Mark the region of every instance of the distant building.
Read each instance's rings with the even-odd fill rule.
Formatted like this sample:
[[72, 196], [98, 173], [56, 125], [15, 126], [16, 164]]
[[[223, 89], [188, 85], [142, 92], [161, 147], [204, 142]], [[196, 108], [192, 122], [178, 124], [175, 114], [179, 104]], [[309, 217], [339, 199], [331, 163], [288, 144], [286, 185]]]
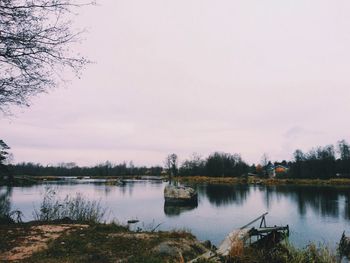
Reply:
[[275, 168], [275, 173], [278, 174], [282, 174], [287, 173], [288, 169], [289, 168], [283, 165], [276, 165]]
[[285, 165], [277, 164], [275, 165], [271, 163], [270, 162], [266, 168], [267, 173], [270, 178], [272, 178], [276, 176], [277, 175], [282, 175], [288, 172], [288, 167], [284, 166]]

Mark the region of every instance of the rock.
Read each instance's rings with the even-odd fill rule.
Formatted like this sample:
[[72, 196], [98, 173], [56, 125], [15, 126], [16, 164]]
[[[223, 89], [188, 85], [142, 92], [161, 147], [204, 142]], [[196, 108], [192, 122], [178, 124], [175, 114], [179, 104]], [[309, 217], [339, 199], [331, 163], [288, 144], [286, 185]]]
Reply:
[[107, 185], [113, 186], [111, 185], [118, 186], [123, 186], [127, 183], [123, 180], [117, 179], [110, 179], [112, 180], [107, 180], [106, 182], [106, 186]]
[[181, 239], [177, 239], [179, 240], [170, 240], [164, 241], [159, 244], [155, 247], [152, 250], [153, 253], [165, 256], [173, 257], [175, 258], [180, 256], [181, 255], [191, 258], [195, 257], [199, 254], [201, 254], [207, 252], [207, 249], [199, 242], [195, 240]]
[[179, 255], [180, 250], [178, 247], [174, 246], [173, 242], [169, 241], [166, 241], [161, 243], [153, 249], [153, 253], [154, 252], [158, 254], [166, 255], [168, 256], [175, 257]]
[[207, 249], [211, 249], [212, 248], [212, 244], [210, 240], [206, 240], [202, 242], [201, 242], [203, 246], [207, 248]]
[[192, 187], [176, 186], [169, 185], [165, 187], [164, 192], [165, 201], [168, 202], [193, 202], [193, 201], [197, 202], [197, 193]]

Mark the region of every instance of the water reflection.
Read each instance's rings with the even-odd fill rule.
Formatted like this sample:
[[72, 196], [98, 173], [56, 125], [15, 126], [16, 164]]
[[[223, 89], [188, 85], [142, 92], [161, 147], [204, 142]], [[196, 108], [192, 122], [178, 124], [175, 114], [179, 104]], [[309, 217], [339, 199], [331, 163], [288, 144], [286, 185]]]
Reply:
[[109, 185], [100, 185], [94, 184], [94, 187], [95, 191], [105, 195], [106, 196], [113, 194], [113, 192], [117, 191], [117, 188], [115, 186]]
[[343, 219], [350, 219], [350, 193], [349, 188], [345, 187], [319, 186], [258, 186], [236, 185], [200, 185], [196, 187], [199, 195], [208, 199], [210, 203], [216, 206], [228, 206], [233, 204], [243, 206], [249, 197], [250, 199], [251, 190], [257, 191], [263, 194], [263, 202], [265, 205], [267, 210], [269, 210], [273, 202], [282, 198], [285, 198], [293, 202], [297, 206], [299, 216], [305, 216], [308, 210], [311, 209], [316, 214], [322, 217], [331, 217], [338, 218], [341, 214], [342, 207], [340, 205], [344, 199], [343, 214]]
[[186, 204], [180, 204], [164, 202], [164, 212], [166, 216], [171, 217], [175, 217], [185, 212], [190, 211], [198, 207], [198, 202], [193, 202]]
[[162, 188], [162, 186], [163, 182], [159, 180], [137, 180], [131, 179], [133, 180], [124, 180], [125, 184], [120, 186], [118, 186], [118, 189], [125, 195], [127, 192], [130, 197], [131, 195], [132, 197], [135, 186], [137, 186], [137, 188], [145, 188], [148, 186], [152, 186], [152, 188], [158, 189]]
[[197, 188], [199, 195], [207, 197], [210, 203], [219, 206], [225, 206], [233, 204], [243, 205], [247, 199], [249, 195], [250, 191], [250, 187], [246, 185], [220, 185], [216, 185], [210, 184], [208, 185], [204, 185]]
[[345, 197], [344, 213], [344, 217], [345, 219], [350, 220], [350, 193], [347, 193], [347, 195]]
[[[317, 214], [323, 217], [333, 217], [338, 218], [340, 213], [339, 202], [340, 198], [345, 195], [349, 195], [347, 189], [342, 187], [312, 186], [267, 186], [265, 189], [265, 198], [266, 202], [271, 199], [279, 198], [282, 196], [286, 197], [291, 200], [296, 204], [298, 209], [298, 213], [302, 216], [304, 216], [309, 208], [313, 210]], [[275, 195], [276, 197], [272, 196]]]
[[3, 187], [1, 188], [0, 189], [0, 221], [1, 219], [1, 218], [9, 214], [11, 209], [11, 206], [10, 199], [12, 192], [12, 187]]

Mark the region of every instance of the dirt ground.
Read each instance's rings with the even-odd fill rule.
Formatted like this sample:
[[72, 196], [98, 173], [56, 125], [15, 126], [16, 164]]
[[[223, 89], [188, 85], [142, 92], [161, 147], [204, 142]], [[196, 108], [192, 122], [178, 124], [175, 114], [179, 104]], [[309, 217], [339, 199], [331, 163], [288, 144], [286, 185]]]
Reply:
[[21, 228], [9, 228], [6, 230], [2, 230], [1, 232], [7, 231], [7, 235], [8, 234], [14, 238], [10, 241], [12, 244], [12, 248], [6, 252], [0, 253], [0, 261], [15, 261], [22, 260], [31, 256], [34, 253], [46, 249], [49, 241], [55, 240], [65, 233], [68, 233], [80, 229], [80, 230], [88, 227], [88, 225], [66, 224], [64, 225], [44, 225], [32, 226], [24, 230]]

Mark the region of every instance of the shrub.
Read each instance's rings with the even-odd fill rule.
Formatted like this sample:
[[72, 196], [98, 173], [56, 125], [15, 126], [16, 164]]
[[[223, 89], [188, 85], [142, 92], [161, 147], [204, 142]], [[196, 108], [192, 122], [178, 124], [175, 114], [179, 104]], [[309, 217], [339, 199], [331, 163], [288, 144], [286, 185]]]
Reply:
[[56, 196], [56, 191], [51, 188], [47, 188], [42, 202], [39, 210], [35, 209], [33, 214], [35, 220], [42, 221], [57, 221], [65, 219], [69, 219], [75, 221], [96, 223], [101, 222], [106, 212], [106, 209], [101, 207], [100, 202], [94, 201], [86, 200], [81, 194], [77, 193], [76, 196], [72, 197], [68, 195], [62, 200]]

